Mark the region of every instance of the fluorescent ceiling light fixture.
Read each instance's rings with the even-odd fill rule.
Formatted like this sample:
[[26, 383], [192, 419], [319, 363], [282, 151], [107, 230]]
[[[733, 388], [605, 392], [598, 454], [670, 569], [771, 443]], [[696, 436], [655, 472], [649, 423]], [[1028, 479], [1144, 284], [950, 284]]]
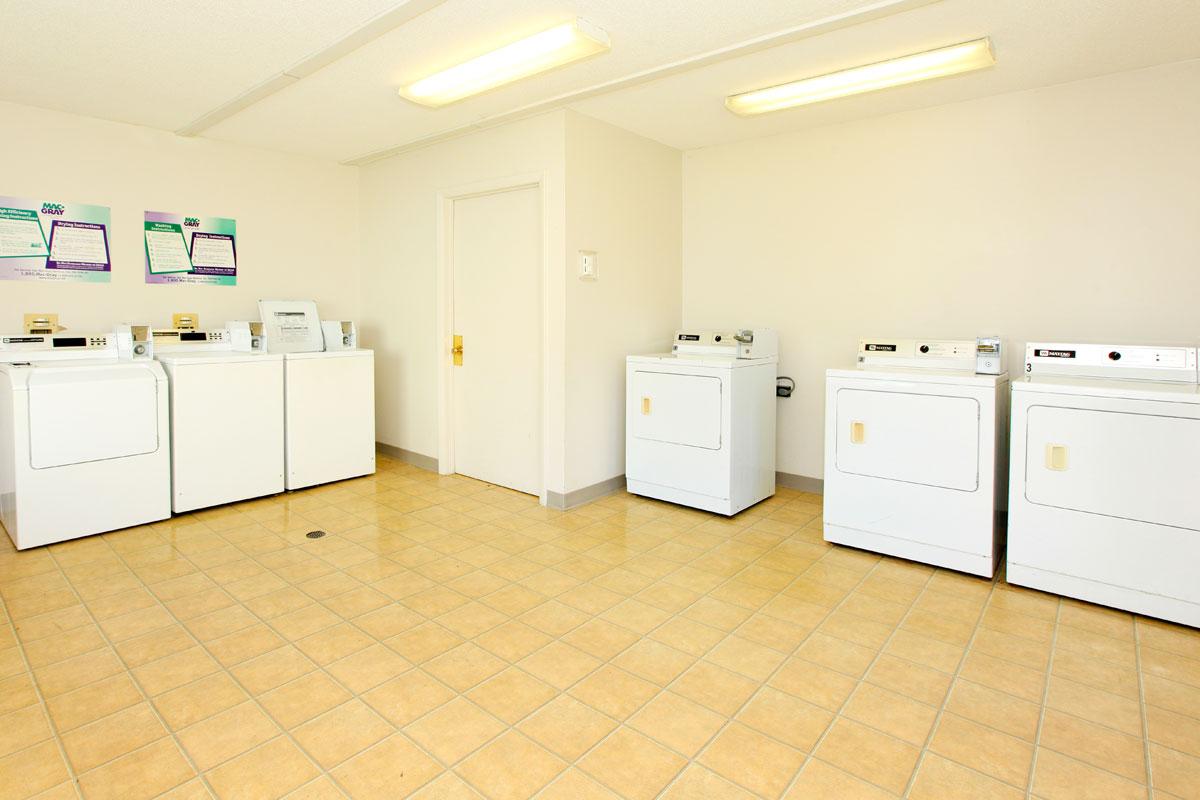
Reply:
[[728, 96], [725, 102], [727, 108], [737, 114], [746, 116], [770, 112], [832, 99], [965, 72], [987, 67], [996, 63], [988, 37], [967, 42], [775, 86]]
[[419, 80], [398, 90], [401, 96], [425, 106], [439, 107], [556, 67], [610, 50], [609, 39], [605, 31], [580, 18], [543, 31]]

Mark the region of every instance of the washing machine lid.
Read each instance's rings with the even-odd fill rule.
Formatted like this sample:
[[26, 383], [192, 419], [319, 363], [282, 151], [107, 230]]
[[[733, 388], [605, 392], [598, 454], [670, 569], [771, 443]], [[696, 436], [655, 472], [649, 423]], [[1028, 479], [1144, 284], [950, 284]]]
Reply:
[[731, 369], [743, 368], [778, 362], [778, 358], [774, 356], [762, 358], [741, 359], [717, 355], [683, 355], [672, 353], [658, 353], [627, 356], [627, 363], [643, 364], [652, 364], [660, 366], [683, 367], [697, 367]]
[[218, 351], [199, 351], [197, 352], [182, 352], [160, 353], [155, 356], [158, 361], [175, 366], [183, 365], [220, 364], [252, 362], [280, 362], [284, 359], [282, 354]]
[[860, 368], [831, 368], [826, 371], [827, 378], [850, 379], [868, 381], [899, 381], [911, 383], [984, 387], [993, 387], [1009, 381], [1008, 373], [1003, 373], [999, 375], [979, 374], [969, 370], [948, 370], [917, 368], [868, 366]]
[[1193, 383], [1136, 380], [1130, 381], [1092, 378], [1077, 378], [1065, 376], [1034, 376], [1025, 377], [1012, 383], [1013, 392], [1029, 392], [1064, 395], [1104, 397], [1121, 399], [1144, 400], [1183, 403], [1200, 403], [1200, 387]]

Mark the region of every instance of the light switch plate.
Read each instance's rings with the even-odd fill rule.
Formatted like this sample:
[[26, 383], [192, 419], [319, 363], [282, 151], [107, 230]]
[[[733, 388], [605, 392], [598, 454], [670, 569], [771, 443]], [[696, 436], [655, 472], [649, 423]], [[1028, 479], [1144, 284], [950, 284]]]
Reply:
[[597, 253], [593, 251], [580, 250], [579, 253], [579, 276], [581, 280], [596, 280], [598, 276], [597, 265]]

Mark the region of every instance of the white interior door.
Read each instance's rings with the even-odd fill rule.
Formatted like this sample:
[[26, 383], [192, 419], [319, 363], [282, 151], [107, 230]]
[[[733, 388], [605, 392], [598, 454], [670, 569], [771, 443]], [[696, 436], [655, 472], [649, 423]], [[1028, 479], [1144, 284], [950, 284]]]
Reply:
[[532, 494], [542, 492], [541, 396], [542, 382], [541, 191], [535, 186], [454, 200], [453, 208], [452, 247], [452, 331], [462, 338], [462, 364], [451, 368], [451, 429], [454, 470], [458, 473]]

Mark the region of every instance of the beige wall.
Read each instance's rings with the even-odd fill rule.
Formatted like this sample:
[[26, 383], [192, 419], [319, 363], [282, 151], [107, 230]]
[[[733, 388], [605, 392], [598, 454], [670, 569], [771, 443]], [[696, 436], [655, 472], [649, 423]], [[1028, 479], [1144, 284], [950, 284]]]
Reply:
[[[217, 327], [232, 319], [257, 318], [256, 300], [272, 296], [316, 299], [324, 317], [354, 319], [358, 313], [358, 222], [357, 169], [325, 162], [202, 139], [188, 139], [150, 129], [0, 102], [0, 195], [108, 205], [113, 215], [110, 242], [113, 270], [110, 284], [85, 284], [0, 281], [0, 332], [19, 329], [24, 311], [59, 312], [62, 323], [75, 331], [104, 331], [121, 321], [168, 325], [172, 311], [197, 311], [205, 327]], [[149, 285], [144, 284], [143, 212], [147, 210], [234, 217], [238, 224], [239, 277], [237, 287]]]
[[[666, 351], [681, 320], [681, 152], [578, 113], [568, 112], [566, 122], [567, 231], [566, 340], [566, 491], [588, 487], [624, 473], [624, 359], [629, 353]], [[578, 279], [578, 250], [596, 251], [599, 265], [598, 281]]]
[[780, 329], [782, 374], [794, 375], [800, 386], [792, 399], [779, 401], [779, 470], [818, 478], [822, 473], [823, 369], [851, 363], [859, 335], [880, 335], [967, 338], [996, 331], [1008, 338], [1008, 370], [1020, 371], [1025, 340], [1052, 339], [1133, 342], [1196, 342], [1200, 337], [1200, 62], [1192, 61], [789, 135], [690, 152], [684, 157], [684, 323], [699, 326], [763, 325]]

